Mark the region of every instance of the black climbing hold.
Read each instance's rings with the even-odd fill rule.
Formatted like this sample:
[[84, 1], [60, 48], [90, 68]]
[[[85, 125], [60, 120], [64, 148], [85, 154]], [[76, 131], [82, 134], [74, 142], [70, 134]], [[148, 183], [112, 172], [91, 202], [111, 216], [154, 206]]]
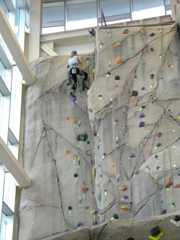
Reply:
[[87, 144], [90, 144], [89, 140], [88, 142], [87, 140]]
[[148, 36], [152, 37], [156, 34], [152, 33]]
[[132, 237], [131, 237], [126, 240], [136, 240]]
[[94, 194], [94, 192], [91, 192], [91, 194]]
[[122, 33], [124, 36], [129, 34], [129, 30], [128, 29], [125, 29], [125, 31], [124, 29]]
[[153, 48], [150, 48], [151, 52], [155, 51], [153, 49]]
[[78, 177], [78, 174], [76, 173], [75, 172], [74, 177]]
[[161, 214], [166, 214], [166, 209], [162, 209], [164, 210], [161, 210]]
[[150, 235], [153, 236], [159, 233], [160, 233], [160, 231], [159, 226], [157, 226], [153, 228], [150, 230]]
[[99, 144], [98, 146], [98, 150], [100, 148]]
[[118, 215], [117, 214], [113, 214], [113, 217], [114, 219], [118, 219]]
[[157, 145], [157, 147], [161, 146], [161, 143], [157, 143], [156, 147]]
[[[107, 75], [111, 75], [111, 74], [108, 70]], [[99, 95], [99, 98], [101, 96], [102, 98], [102, 95]]]
[[95, 225], [97, 225], [97, 221], [95, 221]]
[[88, 135], [86, 134], [81, 134], [77, 136], [76, 139], [78, 141], [86, 141], [88, 139]]
[[138, 96], [138, 91], [133, 90], [132, 92], [132, 96]]
[[85, 210], [89, 209], [89, 206], [87, 206], [83, 208], [87, 209]]
[[69, 205], [68, 210], [72, 210], [72, 207], [70, 206]]
[[141, 106], [142, 110], [143, 109], [147, 106], [142, 105], [144, 106]]
[[155, 155], [155, 158], [158, 158], [158, 155]]
[[114, 79], [116, 80], [120, 80], [120, 76], [116, 75]]
[[175, 221], [179, 221], [180, 220], [180, 216], [176, 215], [175, 216], [173, 220]]
[[96, 33], [96, 32], [92, 27], [90, 30], [89, 28], [89, 32], [94, 38]]
[[71, 91], [70, 94], [72, 98], [76, 98], [76, 97]]
[[97, 133], [95, 131], [93, 135], [96, 136], [97, 136]]
[[154, 78], [154, 74], [151, 74], [150, 77], [152, 80]]

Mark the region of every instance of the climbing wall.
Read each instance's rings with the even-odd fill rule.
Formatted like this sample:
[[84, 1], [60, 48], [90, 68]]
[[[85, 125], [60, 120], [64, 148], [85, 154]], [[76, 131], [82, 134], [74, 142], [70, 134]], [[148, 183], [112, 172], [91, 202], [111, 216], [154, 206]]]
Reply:
[[[19, 213], [20, 226], [19, 227], [19, 240], [26, 240], [43, 239], [65, 231], [77, 229], [78, 226], [89, 227], [98, 220], [91, 213], [92, 209], [97, 209], [96, 203], [93, 192], [94, 186], [92, 176], [91, 135], [91, 131], [86, 106], [87, 92], [82, 90], [82, 78], [78, 77], [78, 88], [75, 92], [77, 99], [77, 103], [73, 103], [69, 94], [71, 89], [67, 85], [66, 68], [68, 57], [43, 57], [36, 60], [31, 64], [31, 68], [36, 78], [36, 82], [27, 89], [26, 102], [25, 130], [24, 137], [24, 168], [33, 183], [29, 188], [22, 189]], [[92, 67], [93, 61], [93, 56], [82, 56], [82, 63], [80, 67], [89, 73]], [[77, 141], [76, 137], [81, 134], [87, 134], [88, 137], [86, 141]], [[91, 80], [85, 84], [89, 86]], [[78, 201], [81, 196], [81, 203]]]
[[96, 49], [97, 53], [96, 72], [95, 80], [89, 92], [88, 105], [93, 111], [90, 115], [91, 125], [94, 132], [94, 137], [95, 145], [94, 152], [96, 172], [95, 187], [95, 192], [99, 211], [101, 215], [100, 222], [110, 220], [115, 213], [121, 219], [138, 218], [149, 216], [160, 215], [161, 211], [165, 209], [167, 213], [174, 213], [180, 209], [180, 204], [179, 200], [180, 194], [180, 164], [179, 160], [180, 152], [180, 93], [179, 95], [180, 84], [179, 71], [180, 67], [179, 56], [180, 40], [174, 25], [166, 26], [151, 26], [120, 28], [99, 29], [96, 34]]

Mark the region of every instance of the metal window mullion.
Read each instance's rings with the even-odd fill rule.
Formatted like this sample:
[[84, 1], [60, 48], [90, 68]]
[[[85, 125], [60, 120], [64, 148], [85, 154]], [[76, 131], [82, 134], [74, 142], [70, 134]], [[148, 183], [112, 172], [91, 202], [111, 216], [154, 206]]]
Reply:
[[130, 12], [131, 20], [132, 22], [132, 0], [129, 0], [129, 6]]
[[0, 191], [0, 225], [1, 227], [2, 213], [3, 197], [4, 187], [5, 173], [3, 172], [0, 173], [2, 174], [0, 183], [1, 183], [3, 187], [2, 186], [2, 191]]
[[66, 0], [64, 2], [64, 31], [66, 31], [67, 19], [67, 7]]
[[165, 16], [166, 14], [166, 7], [165, 0], [163, 0], [164, 8]]
[[96, 14], [97, 22], [97, 26], [99, 26], [99, 19], [98, 14], [99, 16], [98, 12], [99, 14], [99, 0], [96, 0]]

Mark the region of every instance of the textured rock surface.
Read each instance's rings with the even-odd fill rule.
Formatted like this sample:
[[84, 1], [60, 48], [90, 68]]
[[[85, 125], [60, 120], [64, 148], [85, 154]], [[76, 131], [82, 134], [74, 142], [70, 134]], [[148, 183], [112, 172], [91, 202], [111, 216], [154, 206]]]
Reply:
[[[131, 233], [139, 239], [147, 239], [147, 228], [150, 229], [149, 219], [136, 221], [131, 219], [159, 215], [162, 209], [166, 208], [167, 213], [174, 213], [180, 209], [180, 191], [173, 187], [180, 182], [180, 166], [179, 159], [180, 137], [180, 122], [178, 118], [180, 104], [179, 85], [179, 56], [180, 40], [173, 25], [161, 26], [163, 33], [159, 32], [157, 27], [146, 27], [146, 36], [140, 33], [141, 27], [129, 27], [130, 34], [125, 37], [121, 32], [126, 28], [114, 28], [110, 38], [105, 29], [99, 29], [96, 38], [96, 64], [97, 74], [89, 92], [86, 104], [86, 93], [76, 92], [78, 104], [73, 104], [66, 83], [66, 71], [67, 57], [44, 57], [35, 61], [30, 65], [37, 80], [35, 84], [28, 88], [26, 100], [26, 114], [24, 148], [24, 167], [32, 182], [31, 187], [22, 190], [19, 214], [20, 218], [19, 239], [24, 240], [47, 239], [90, 239], [90, 233], [89, 228], [62, 235], [60, 238], [56, 237], [59, 233], [76, 229], [79, 222], [83, 223], [83, 227], [91, 227], [93, 220], [102, 223], [110, 220], [114, 212], [122, 219], [103, 227], [99, 225], [96, 238], [96, 229], [92, 231], [93, 239], [115, 239], [122, 234], [122, 240]], [[90, 146], [85, 142], [81, 143], [76, 141], [76, 135], [87, 133]], [[92, 76], [92, 59], [88, 65], [84, 57], [82, 68], [87, 70]], [[97, 210], [96, 202], [101, 213], [100, 219], [91, 217], [91, 210]], [[81, 158], [81, 167], [77, 170], [77, 159], [73, 165], [72, 154]], [[124, 61], [120, 64], [114, 64], [116, 57], [121, 57]], [[157, 222], [151, 223], [162, 227], [163, 222], [159, 216]], [[96, 178], [92, 178], [92, 168], [94, 164], [96, 168]], [[84, 186], [89, 188], [84, 197], [81, 190]], [[82, 208], [78, 207], [78, 196], [82, 197]], [[167, 190], [164, 186], [171, 179], [173, 183]], [[138, 96], [132, 98], [131, 94], [133, 90], [138, 91]], [[143, 131], [139, 126], [140, 121], [146, 122]], [[122, 206], [130, 207], [130, 211], [120, 211]], [[141, 232], [138, 226], [144, 224], [148, 225]], [[122, 191], [118, 188], [125, 184], [128, 190]], [[117, 74], [121, 77], [117, 84], [114, 79]], [[76, 127], [71, 124], [72, 118], [77, 120]], [[79, 181], [75, 182], [74, 173], [78, 173]], [[70, 150], [70, 158], [64, 154], [65, 150]], [[160, 141], [156, 135], [158, 131], [162, 133]], [[120, 47], [112, 47], [117, 42], [121, 42]], [[117, 185], [116, 175], [119, 175], [120, 185]], [[86, 109], [87, 105], [93, 111], [87, 113]], [[99, 138], [92, 135], [94, 131], [99, 134]], [[70, 215], [68, 209], [68, 205], [73, 208]], [[79, 119], [81, 123], [81, 129], [77, 128]], [[140, 113], [144, 114], [146, 118], [139, 118]], [[154, 37], [148, 37], [151, 32], [155, 33]], [[67, 124], [65, 119], [66, 115], [70, 117]], [[158, 57], [158, 52], [162, 52], [162, 58]], [[157, 142], [162, 144], [156, 149]], [[132, 153], [136, 156], [128, 159]], [[153, 81], [149, 75], [154, 74]], [[155, 83], [153, 87], [149, 87], [151, 83]], [[94, 196], [90, 196], [95, 188]], [[101, 49], [100, 42], [104, 42]], [[114, 142], [118, 136], [118, 143]], [[125, 194], [129, 199], [124, 199]], [[153, 53], [149, 49], [153, 47]], [[111, 62], [111, 70], [108, 63]], [[169, 63], [174, 67], [168, 67]], [[90, 209], [84, 209], [87, 205]], [[110, 101], [112, 97], [112, 108]], [[114, 124], [115, 119], [119, 120]], [[146, 90], [141, 90], [143, 86]], [[102, 95], [100, 100], [98, 95]], [[93, 161], [95, 155], [95, 165]], [[177, 231], [178, 227], [173, 227]], [[107, 75], [108, 70], [111, 74]], [[165, 204], [161, 203], [162, 199]], [[163, 239], [178, 239], [172, 238]]]
[[148, 239], [149, 235], [150, 235], [149, 231], [156, 226], [158, 226], [163, 235], [160, 239], [165, 240], [179, 240], [179, 228], [171, 223], [170, 224], [170, 220], [174, 218], [174, 215], [170, 215], [156, 216], [156, 217], [132, 220], [113, 220], [113, 222], [107, 222], [95, 228], [89, 229], [85, 228], [75, 231], [70, 232], [44, 239], [45, 240], [111, 240], [109, 239], [117, 240], [121, 239], [124, 240], [130, 237], [134, 237], [135, 240], [143, 240]]

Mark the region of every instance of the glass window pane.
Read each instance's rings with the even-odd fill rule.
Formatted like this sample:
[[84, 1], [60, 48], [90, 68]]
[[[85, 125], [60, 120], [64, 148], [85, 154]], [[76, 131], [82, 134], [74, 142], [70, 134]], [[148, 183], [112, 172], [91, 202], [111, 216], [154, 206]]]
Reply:
[[22, 76], [18, 68], [17, 67], [13, 67], [13, 76], [12, 85], [11, 96], [11, 100], [10, 113], [9, 126], [11, 130], [17, 139], [18, 140], [19, 140], [19, 136], [20, 120], [21, 104], [22, 90], [22, 86], [21, 82], [22, 80]]
[[51, 27], [64, 26], [64, 3], [55, 3], [49, 4], [43, 4], [42, 24], [43, 29], [44, 28], [47, 27]]
[[0, 236], [0, 240], [5, 240], [6, 238], [6, 231], [7, 219], [5, 218], [7, 218], [5, 214], [3, 212], [1, 218], [1, 223]]
[[84, 28], [95, 26], [97, 25], [96, 10], [96, 2], [93, 0], [88, 0], [88, 1], [84, 3], [84, 1], [68, 1], [67, 4], [67, 20], [66, 29], [68, 30]]
[[7, 19], [9, 18], [9, 12], [4, 0], [0, 0], [0, 4], [5, 14]]
[[18, 41], [19, 39], [19, 35], [20, 21], [20, 9], [18, 4], [16, 0], [16, 4], [15, 19], [15, 30], [14, 28], [15, 35], [17, 39]]
[[132, 0], [132, 20], [143, 19], [150, 18], [154, 17], [161, 16], [165, 15], [164, 1], [162, 0], [146, 0], [148, 1], [140, 0]]
[[5, 177], [4, 188], [3, 200], [14, 213], [15, 196], [15, 191], [16, 187], [15, 184], [16, 182], [13, 176], [9, 173], [5, 173]]

